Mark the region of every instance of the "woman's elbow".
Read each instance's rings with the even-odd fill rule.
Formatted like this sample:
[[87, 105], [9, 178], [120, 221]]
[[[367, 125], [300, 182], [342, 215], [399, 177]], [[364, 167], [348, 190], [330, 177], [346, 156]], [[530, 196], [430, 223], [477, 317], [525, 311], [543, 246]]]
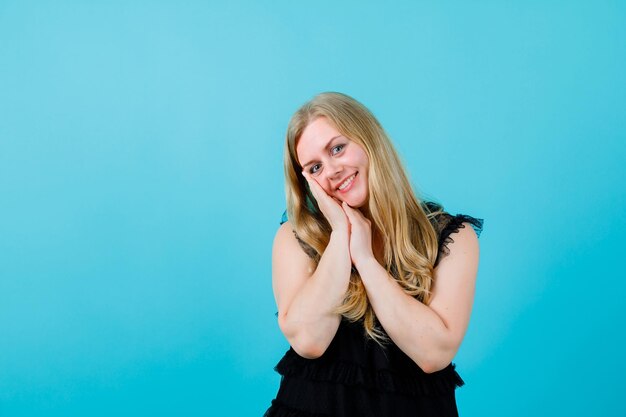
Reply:
[[443, 362], [434, 362], [424, 363], [419, 367], [425, 372], [423, 373], [429, 374], [437, 372], [442, 370], [446, 368], [450, 363], [451, 362], [444, 363], [445, 361]]
[[291, 345], [294, 350], [300, 356], [306, 359], [316, 359], [322, 356], [325, 350], [319, 348], [319, 347], [314, 345], [296, 344], [295, 343]]
[[279, 327], [292, 348], [300, 356], [307, 359], [316, 359], [323, 355], [326, 349], [310, 337], [301, 329], [296, 329], [287, 323], [286, 317], [279, 317]]
[[446, 368], [452, 361], [455, 355], [456, 350], [445, 350], [447, 351], [442, 351], [437, 355], [432, 356], [432, 357], [417, 364], [425, 373], [429, 374], [437, 372], [442, 370]]

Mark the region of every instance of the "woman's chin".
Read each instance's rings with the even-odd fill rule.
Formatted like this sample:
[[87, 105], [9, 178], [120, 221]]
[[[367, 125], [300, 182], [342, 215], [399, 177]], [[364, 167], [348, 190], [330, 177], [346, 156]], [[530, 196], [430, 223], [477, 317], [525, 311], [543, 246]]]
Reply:
[[362, 201], [362, 199], [353, 199], [348, 198], [341, 200], [344, 201], [351, 207], [357, 209], [362, 207], [365, 206], [366, 202], [367, 201]]
[[351, 190], [344, 194], [339, 193], [335, 197], [341, 205], [345, 201], [351, 208], [358, 208], [362, 207], [366, 205], [368, 201], [367, 196], [363, 196], [362, 190], [358, 188]]

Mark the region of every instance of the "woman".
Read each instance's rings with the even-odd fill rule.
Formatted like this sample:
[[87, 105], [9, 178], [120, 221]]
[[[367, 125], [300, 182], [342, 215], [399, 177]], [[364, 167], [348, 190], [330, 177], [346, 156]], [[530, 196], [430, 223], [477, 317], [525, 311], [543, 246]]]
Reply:
[[274, 241], [272, 260], [273, 288], [278, 309], [278, 325], [291, 346], [274, 370], [282, 375], [279, 391], [264, 416], [458, 416], [454, 389], [464, 383], [451, 363], [466, 332], [472, 307], [479, 256], [478, 236], [482, 230], [483, 220], [464, 215], [451, 216], [436, 202], [423, 202], [415, 195], [400, 159], [384, 130], [368, 109], [348, 95], [322, 92], [304, 105], [293, 115], [288, 127], [284, 157], [287, 208]]

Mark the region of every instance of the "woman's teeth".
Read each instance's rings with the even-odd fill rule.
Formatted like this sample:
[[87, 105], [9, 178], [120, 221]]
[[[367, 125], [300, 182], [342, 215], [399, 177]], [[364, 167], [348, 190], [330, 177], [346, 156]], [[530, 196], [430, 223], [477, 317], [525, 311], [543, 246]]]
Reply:
[[345, 189], [348, 185], [349, 186], [354, 179], [356, 175], [357, 174], [353, 174], [352, 176], [347, 179], [347, 180], [343, 182], [338, 189], [341, 190]]

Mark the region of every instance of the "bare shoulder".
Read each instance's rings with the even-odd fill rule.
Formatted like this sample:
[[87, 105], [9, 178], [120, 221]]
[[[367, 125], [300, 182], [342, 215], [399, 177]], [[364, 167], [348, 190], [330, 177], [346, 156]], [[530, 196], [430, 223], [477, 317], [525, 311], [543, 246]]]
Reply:
[[468, 253], [478, 255], [479, 247], [479, 243], [478, 236], [471, 223], [467, 222], [461, 224], [465, 227], [460, 227], [451, 234], [453, 242], [447, 246], [450, 250], [450, 255], [459, 255], [459, 253], [467, 254]]
[[274, 241], [274, 245], [279, 244], [283, 244], [287, 243], [292, 237], [295, 241], [295, 235], [293, 234], [293, 230], [290, 222], [288, 220], [281, 224], [276, 233]]
[[313, 262], [303, 249], [298, 241], [291, 225], [289, 221], [285, 221], [278, 229], [274, 238], [273, 247], [273, 261], [277, 261], [280, 259], [274, 259], [275, 258], [288, 258], [295, 257], [296, 261], [303, 262], [306, 260], [308, 265], [313, 263]]
[[[448, 252], [439, 263], [435, 270], [435, 275], [442, 275], [436, 273], [439, 271], [444, 271], [443, 274], [447, 273], [452, 274], [462, 272], [473, 271], [477, 269], [480, 251], [478, 235], [469, 222], [462, 222], [463, 227], [458, 227], [455, 231], [450, 234], [450, 241], [446, 245]], [[438, 281], [436, 276], [435, 281]]]
[[279, 227], [276, 233], [273, 244], [272, 255], [272, 284], [275, 298], [279, 314], [279, 318], [286, 312], [292, 300], [295, 295], [306, 281], [313, 273], [315, 269], [314, 261], [306, 254], [300, 244], [297, 240], [290, 223], [287, 221]]

